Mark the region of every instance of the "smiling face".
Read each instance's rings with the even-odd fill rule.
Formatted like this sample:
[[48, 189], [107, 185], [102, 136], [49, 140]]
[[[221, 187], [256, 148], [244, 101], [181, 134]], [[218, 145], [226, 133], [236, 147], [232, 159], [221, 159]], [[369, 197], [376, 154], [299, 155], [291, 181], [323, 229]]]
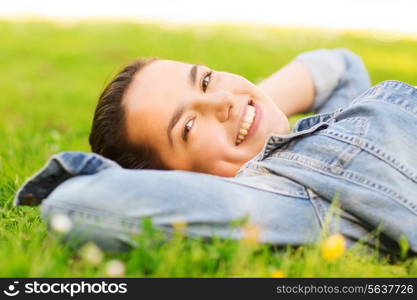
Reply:
[[125, 94], [123, 100], [127, 138], [134, 145], [149, 145], [158, 152], [160, 159], [169, 169], [193, 171], [228, 177], [234, 176], [241, 166], [261, 151], [269, 134], [273, 132], [281, 134], [288, 133], [289, 125], [287, 118], [271, 99], [256, 86], [244, 78], [234, 74], [212, 70], [202, 65], [195, 65], [169, 60], [157, 60], [136, 74]]

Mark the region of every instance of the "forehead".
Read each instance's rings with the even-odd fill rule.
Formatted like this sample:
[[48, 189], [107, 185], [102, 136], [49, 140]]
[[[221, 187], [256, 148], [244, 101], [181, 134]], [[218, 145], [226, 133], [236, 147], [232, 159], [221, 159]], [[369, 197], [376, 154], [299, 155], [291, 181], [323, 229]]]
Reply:
[[157, 104], [158, 100], [162, 100], [174, 95], [172, 93], [178, 94], [184, 87], [190, 66], [189, 64], [170, 60], [159, 60], [149, 64], [135, 75], [124, 97], [124, 104], [129, 105], [130, 109], [135, 109], [137, 106], [142, 107], [148, 104]]
[[[180, 103], [184, 93], [190, 88], [188, 81], [188, 76], [191, 65], [186, 63], [168, 60], [159, 60], [149, 64], [135, 75], [124, 97], [123, 102], [126, 114], [126, 127], [129, 140], [135, 143], [144, 142], [155, 142], [159, 144], [168, 139], [165, 136], [165, 130], [172, 114], [175, 109]], [[164, 136], [161, 136], [163, 132]]]

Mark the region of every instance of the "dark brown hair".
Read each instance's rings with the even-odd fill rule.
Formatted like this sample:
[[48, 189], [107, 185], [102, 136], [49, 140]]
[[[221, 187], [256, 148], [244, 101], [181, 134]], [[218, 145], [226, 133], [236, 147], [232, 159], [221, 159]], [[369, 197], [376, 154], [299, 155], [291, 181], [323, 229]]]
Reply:
[[152, 62], [159, 59], [152, 56], [152, 58], [141, 58], [136, 60], [127, 66], [115, 76], [111, 82], [106, 86], [100, 95], [99, 100], [94, 115], [91, 132], [90, 131], [89, 141], [92, 151], [103, 156], [113, 160], [123, 167], [133, 169], [167, 169], [162, 163], [156, 151], [149, 145], [132, 145], [127, 138], [125, 120], [125, 112], [122, 100], [124, 95], [135, 75], [147, 65]]

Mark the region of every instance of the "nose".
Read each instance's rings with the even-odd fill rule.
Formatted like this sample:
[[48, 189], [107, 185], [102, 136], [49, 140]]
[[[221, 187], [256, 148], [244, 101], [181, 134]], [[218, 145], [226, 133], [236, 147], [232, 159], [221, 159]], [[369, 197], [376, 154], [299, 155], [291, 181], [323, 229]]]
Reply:
[[233, 104], [233, 97], [232, 93], [223, 91], [214, 93], [199, 95], [195, 97], [191, 100], [191, 104], [190, 107], [194, 110], [205, 116], [212, 116], [221, 122], [227, 121], [229, 117], [229, 112], [230, 108]]

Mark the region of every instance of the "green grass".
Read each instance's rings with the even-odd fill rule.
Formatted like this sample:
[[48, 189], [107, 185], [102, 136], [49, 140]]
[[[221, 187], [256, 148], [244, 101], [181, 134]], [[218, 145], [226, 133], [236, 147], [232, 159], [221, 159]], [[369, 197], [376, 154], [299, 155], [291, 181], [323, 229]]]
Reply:
[[[258, 82], [288, 62], [300, 52], [317, 48], [347, 47], [361, 56], [369, 69], [373, 83], [388, 79], [396, 79], [417, 85], [417, 39], [390, 36], [380, 33], [329, 31], [251, 26], [172, 26], [152, 24], [112, 23], [95, 23], [55, 24], [46, 22], [0, 21], [0, 175], [0, 276], [104, 276], [105, 262], [93, 267], [84, 262], [78, 253], [64, 246], [54, 237], [49, 235], [45, 225], [39, 218], [37, 208], [24, 207], [13, 208], [11, 204], [15, 192], [25, 179], [39, 169], [50, 155], [60, 151], [71, 150], [89, 151], [87, 138], [97, 97], [106, 82], [126, 63], [138, 56], [152, 56], [204, 64], [216, 69], [240, 74], [253, 81]], [[281, 270], [285, 276], [357, 277], [370, 276], [417, 276], [417, 259], [402, 259], [379, 255], [377, 251], [366, 252], [360, 245], [353, 247], [335, 262], [327, 262], [321, 257], [319, 246], [275, 249], [265, 246], [218, 240], [208, 243], [197, 240], [186, 240], [178, 233], [169, 242], [163, 242], [160, 234], [150, 227], [139, 237], [140, 247], [124, 254], [105, 254], [104, 261], [119, 258], [125, 263], [128, 276], [269, 276], [273, 270]]]

